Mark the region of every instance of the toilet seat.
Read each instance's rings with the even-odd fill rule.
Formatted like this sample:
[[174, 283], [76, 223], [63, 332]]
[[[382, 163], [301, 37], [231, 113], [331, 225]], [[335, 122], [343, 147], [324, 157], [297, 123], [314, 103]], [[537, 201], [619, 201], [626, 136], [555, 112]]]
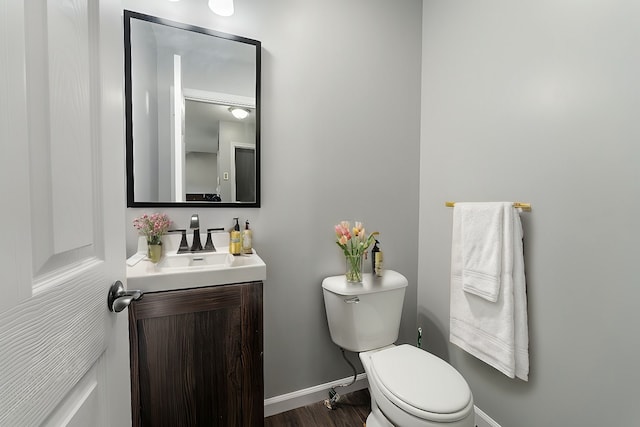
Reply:
[[427, 352], [406, 344], [380, 351], [371, 355], [370, 380], [375, 382], [378, 388], [385, 398], [404, 411], [420, 419], [437, 422], [452, 422], [460, 420], [468, 416], [473, 409], [473, 401], [471, 392], [464, 378], [450, 365], [441, 359]]

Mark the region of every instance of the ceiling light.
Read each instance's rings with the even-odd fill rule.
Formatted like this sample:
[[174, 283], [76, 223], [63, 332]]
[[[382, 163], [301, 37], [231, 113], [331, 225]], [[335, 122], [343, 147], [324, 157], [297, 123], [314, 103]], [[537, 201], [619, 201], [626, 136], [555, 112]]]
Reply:
[[250, 111], [248, 109], [236, 107], [230, 107], [229, 110], [235, 118], [240, 119], [240, 120], [244, 119], [249, 116]]
[[233, 0], [209, 0], [208, 3], [209, 8], [215, 13], [221, 16], [229, 16], [233, 15], [234, 11], [234, 7]]

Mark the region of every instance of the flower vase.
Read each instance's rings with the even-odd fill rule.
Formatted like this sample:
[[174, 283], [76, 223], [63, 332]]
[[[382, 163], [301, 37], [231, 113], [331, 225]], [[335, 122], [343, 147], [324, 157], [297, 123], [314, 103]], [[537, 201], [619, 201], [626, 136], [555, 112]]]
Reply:
[[148, 259], [153, 263], [158, 263], [160, 260], [162, 256], [162, 242], [156, 243], [147, 242], [148, 249], [147, 254]]
[[363, 255], [346, 255], [346, 278], [347, 282], [357, 283], [362, 282], [363, 262]]

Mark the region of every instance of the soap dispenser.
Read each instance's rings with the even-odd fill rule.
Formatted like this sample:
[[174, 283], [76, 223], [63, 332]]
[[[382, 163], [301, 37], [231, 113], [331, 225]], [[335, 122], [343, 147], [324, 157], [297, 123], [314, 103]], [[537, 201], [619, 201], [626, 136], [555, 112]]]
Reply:
[[245, 223], [245, 228], [242, 233], [242, 253], [245, 254], [251, 254], [253, 253], [252, 246], [252, 231], [249, 227], [249, 222], [247, 219]]
[[372, 265], [372, 271], [375, 276], [380, 277], [382, 276], [383, 262], [383, 254], [378, 246], [380, 242], [376, 238], [374, 246], [371, 251]]
[[234, 218], [235, 223], [233, 227], [230, 232], [230, 239], [229, 252], [233, 255], [241, 255], [241, 237], [240, 228], [237, 217]]

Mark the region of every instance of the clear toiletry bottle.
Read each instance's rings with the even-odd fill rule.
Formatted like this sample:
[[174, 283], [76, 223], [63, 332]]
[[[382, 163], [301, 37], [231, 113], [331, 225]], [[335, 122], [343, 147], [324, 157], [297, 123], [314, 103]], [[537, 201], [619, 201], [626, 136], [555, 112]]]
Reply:
[[383, 268], [383, 253], [378, 246], [379, 242], [376, 238], [374, 246], [371, 251], [372, 265], [372, 271], [374, 276], [381, 277]]
[[242, 253], [245, 254], [251, 254], [253, 253], [252, 246], [252, 231], [249, 226], [249, 222], [247, 219], [245, 223], [245, 228], [242, 233]]
[[241, 236], [240, 229], [237, 216], [236, 218], [234, 218], [235, 223], [230, 233], [230, 241], [229, 250], [232, 255], [241, 255]]

